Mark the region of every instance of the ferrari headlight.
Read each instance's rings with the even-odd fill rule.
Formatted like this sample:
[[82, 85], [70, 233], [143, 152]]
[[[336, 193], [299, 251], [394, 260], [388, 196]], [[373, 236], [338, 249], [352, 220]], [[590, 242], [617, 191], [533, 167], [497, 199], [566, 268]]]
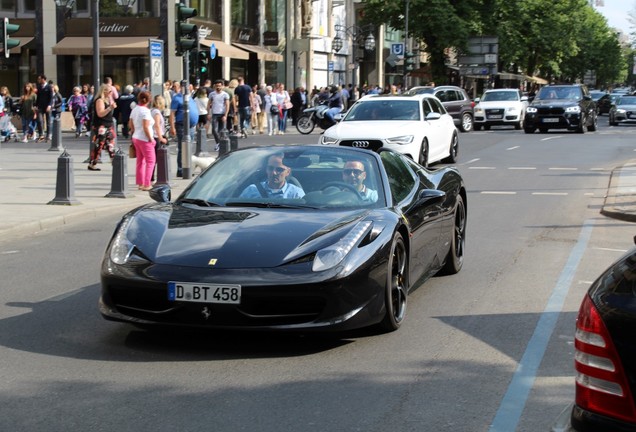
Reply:
[[405, 145], [409, 144], [413, 142], [414, 136], [412, 135], [404, 135], [406, 136], [401, 136], [389, 138], [387, 138], [387, 142], [390, 144]]
[[317, 272], [327, 270], [334, 267], [340, 263], [360, 240], [362, 238], [368, 233], [372, 226], [372, 222], [368, 221], [364, 221], [357, 224], [349, 233], [336, 243], [317, 252], [314, 259], [312, 270]]
[[578, 106], [567, 107], [565, 110], [566, 113], [580, 113], [581, 111], [580, 107], [577, 105]]
[[320, 143], [324, 145], [336, 145], [338, 141], [338, 139], [334, 137], [328, 136], [323, 134], [320, 139]]
[[533, 107], [527, 107], [526, 110], [527, 113], [529, 113], [533, 114], [537, 112], [537, 108]]
[[110, 258], [113, 263], [120, 265], [125, 264], [128, 260], [135, 246], [128, 240], [127, 233], [128, 229], [132, 222], [133, 217], [127, 217], [121, 224], [113, 240], [110, 250]]

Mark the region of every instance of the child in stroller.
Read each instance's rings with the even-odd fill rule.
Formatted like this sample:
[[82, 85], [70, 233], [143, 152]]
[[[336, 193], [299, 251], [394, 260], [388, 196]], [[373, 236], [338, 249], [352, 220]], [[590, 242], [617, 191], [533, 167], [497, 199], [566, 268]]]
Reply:
[[0, 120], [0, 136], [3, 142], [9, 142], [12, 138], [16, 141], [18, 141], [17, 128], [12, 124], [11, 119], [12, 115], [8, 113], [2, 113]]

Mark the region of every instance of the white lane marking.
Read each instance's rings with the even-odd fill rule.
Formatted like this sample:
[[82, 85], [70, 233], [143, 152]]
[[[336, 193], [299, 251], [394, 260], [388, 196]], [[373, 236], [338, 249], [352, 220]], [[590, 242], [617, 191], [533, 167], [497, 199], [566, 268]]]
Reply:
[[538, 168], [534, 167], [508, 167], [508, 170], [535, 170]]
[[518, 192], [508, 191], [482, 191], [481, 194], [501, 195], [516, 195], [517, 193]]
[[505, 150], [512, 150], [520, 148], [521, 147], [517, 145], [517, 146], [510, 147]]
[[547, 141], [549, 140], [562, 138], [562, 136], [556, 136], [552, 137], [547, 137], [540, 140], [542, 141]]
[[470, 169], [483, 170], [493, 170], [497, 168], [495, 167], [476, 167], [472, 166], [468, 168]]
[[550, 167], [549, 170], [559, 170], [570, 171], [574, 171], [578, 170], [578, 168], [572, 167]]
[[480, 160], [479, 158], [475, 158], [473, 159], [472, 159], [468, 161], [463, 164], [464, 165], [470, 164], [476, 162]]
[[536, 195], [555, 196], [567, 196], [568, 194], [569, 193], [561, 192], [532, 192], [532, 195]]
[[618, 249], [608, 248], [596, 247], [592, 249], [598, 250], [622, 253], [626, 253], [628, 251], [625, 249]]

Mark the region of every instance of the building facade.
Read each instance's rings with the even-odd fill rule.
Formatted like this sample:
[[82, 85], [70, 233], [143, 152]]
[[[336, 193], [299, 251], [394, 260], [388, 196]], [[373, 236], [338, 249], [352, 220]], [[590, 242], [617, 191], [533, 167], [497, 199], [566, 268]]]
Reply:
[[[209, 54], [190, 60], [190, 80], [227, 79], [244, 76], [249, 84], [283, 82], [289, 88], [304, 87], [308, 89], [334, 84], [375, 85], [383, 86], [392, 83], [399, 73], [385, 75], [385, 69], [394, 70], [395, 66], [386, 63], [391, 43], [399, 39], [399, 32], [385, 32], [385, 27], [361, 27], [363, 3], [355, 0], [184, 0], [199, 13], [189, 21], [199, 26], [199, 51]], [[102, 82], [105, 75], [121, 86], [141, 81], [150, 75], [149, 40], [163, 40], [163, 78], [168, 79], [184, 79], [184, 58], [175, 56], [175, 2], [166, 0], [3, 0], [0, 15], [21, 26], [19, 31], [10, 36], [20, 40], [20, 46], [11, 50], [9, 58], [0, 57], [0, 85], [6, 85], [14, 96], [19, 95], [25, 83], [34, 81], [41, 72], [57, 83], [63, 96], [70, 95], [73, 85]], [[373, 49], [364, 48], [364, 41], [371, 34], [376, 44]], [[99, 56], [93, 55], [94, 35], [99, 33]], [[335, 53], [332, 44], [337, 36], [342, 42], [342, 47]], [[200, 61], [205, 61], [205, 71], [201, 74]], [[96, 11], [99, 17], [97, 27], [93, 18]], [[95, 67], [96, 56], [99, 60], [99, 67]]]

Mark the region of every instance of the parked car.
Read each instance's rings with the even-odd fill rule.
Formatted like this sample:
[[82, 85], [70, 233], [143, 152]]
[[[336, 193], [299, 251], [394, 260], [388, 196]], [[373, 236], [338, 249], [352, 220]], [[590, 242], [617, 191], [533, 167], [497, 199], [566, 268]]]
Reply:
[[464, 89], [456, 86], [417, 86], [408, 90], [405, 94], [420, 94], [425, 93], [435, 95], [442, 103], [448, 112], [452, 117], [459, 130], [463, 132], [468, 132], [473, 129], [474, 109], [475, 104]]
[[459, 272], [463, 265], [467, 214], [466, 188], [458, 170], [451, 166], [430, 172], [404, 155], [385, 148], [377, 153], [350, 147], [306, 146], [263, 146], [241, 149], [224, 154], [198, 176], [173, 202], [169, 185], [156, 186], [149, 194], [157, 203], [147, 204], [127, 213], [119, 223], [102, 260], [100, 311], [104, 318], [145, 327], [165, 326], [234, 329], [337, 331], [377, 325], [383, 331], [397, 330], [406, 318], [408, 293], [421, 281], [438, 273], [451, 274]]
[[520, 131], [522, 127], [526, 109], [528, 105], [528, 98], [519, 89], [502, 89], [487, 89], [481, 97], [475, 100], [476, 104], [474, 111], [474, 130], [479, 131], [483, 126], [485, 130], [489, 130], [491, 126], [498, 125], [509, 125]]
[[582, 133], [586, 131], [597, 131], [597, 116], [596, 105], [585, 85], [575, 84], [577, 85], [551, 85], [542, 87], [531, 104], [527, 107], [524, 122], [524, 132], [533, 134], [538, 128], [543, 134], [550, 129], [565, 129]]
[[458, 134], [452, 118], [437, 98], [430, 94], [404, 95], [367, 95], [356, 102], [347, 112], [341, 121], [324, 132], [320, 139], [321, 144], [363, 148], [375, 151], [383, 147], [392, 149], [407, 155], [424, 166], [443, 160], [453, 163], [457, 160], [459, 143]]
[[581, 432], [597, 431], [608, 432], [636, 432], [636, 248], [633, 248], [608, 268], [590, 287], [581, 304], [576, 323], [574, 359], [576, 372], [575, 385], [575, 400], [573, 406], [563, 411], [556, 423], [554, 430]]
[[609, 113], [609, 125], [614, 126], [624, 123], [636, 123], [636, 96], [623, 95], [616, 98], [615, 102], [611, 106]]
[[590, 95], [596, 104], [597, 111], [597, 115], [608, 114], [612, 103], [612, 100], [609, 93], [602, 91], [590, 91]]

